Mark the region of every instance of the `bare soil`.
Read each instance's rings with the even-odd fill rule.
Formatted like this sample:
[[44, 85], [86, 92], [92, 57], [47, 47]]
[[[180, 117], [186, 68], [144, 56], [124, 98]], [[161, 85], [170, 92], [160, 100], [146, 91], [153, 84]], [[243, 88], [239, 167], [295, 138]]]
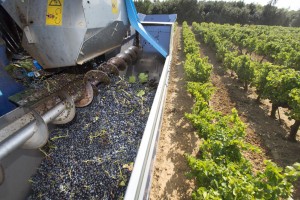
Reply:
[[154, 169], [154, 173], [152, 179], [152, 186], [150, 194], [150, 199], [154, 200], [163, 199], [170, 199], [174, 200], [181, 199], [190, 199], [192, 191], [195, 188], [193, 180], [188, 180], [185, 174], [189, 169], [185, 155], [186, 154], [196, 155], [199, 145], [199, 140], [196, 134], [196, 131], [184, 116], [186, 112], [190, 112], [193, 104], [193, 99], [187, 94], [183, 66], [184, 55], [182, 50], [181, 27], [178, 27], [175, 34], [174, 43], [173, 62], [171, 67], [169, 84], [162, 125]]

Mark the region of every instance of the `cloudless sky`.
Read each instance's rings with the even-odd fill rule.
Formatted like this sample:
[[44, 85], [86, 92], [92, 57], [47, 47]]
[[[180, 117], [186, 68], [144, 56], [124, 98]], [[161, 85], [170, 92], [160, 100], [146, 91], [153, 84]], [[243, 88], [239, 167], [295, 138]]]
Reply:
[[[300, 8], [300, 0], [277, 0], [277, 4], [275, 6], [279, 7], [280, 8], [284, 8], [292, 10], [299, 10]], [[244, 0], [244, 2], [248, 4], [254, 2], [252, 3], [257, 3], [262, 5], [266, 5], [270, 0]], [[236, 0], [224, 0], [227, 1], [238, 1]]]

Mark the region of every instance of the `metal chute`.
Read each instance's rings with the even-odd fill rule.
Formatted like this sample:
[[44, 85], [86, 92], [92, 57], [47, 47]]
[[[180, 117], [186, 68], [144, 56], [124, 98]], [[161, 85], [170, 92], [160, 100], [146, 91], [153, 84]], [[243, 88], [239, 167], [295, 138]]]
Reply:
[[137, 12], [133, 2], [132, 0], [125, 0], [126, 4], [127, 11], [128, 13], [128, 17], [130, 21], [132, 27], [137, 31], [153, 46], [162, 56], [167, 57], [168, 53], [167, 52], [148, 32], [141, 23], [138, 18]]

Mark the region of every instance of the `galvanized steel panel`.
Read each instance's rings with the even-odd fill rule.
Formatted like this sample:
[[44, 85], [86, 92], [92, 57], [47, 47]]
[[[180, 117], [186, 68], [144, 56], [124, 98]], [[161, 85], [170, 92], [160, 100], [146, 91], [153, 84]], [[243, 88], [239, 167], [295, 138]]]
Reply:
[[[105, 53], [119, 46], [120, 46], [128, 28], [128, 21], [125, 3], [123, 0], [57, 0], [64, 5], [59, 8], [63, 8], [62, 14], [63, 18], [62, 24], [52, 25], [46, 24], [46, 18], [54, 17], [52, 13], [48, 13], [48, 1], [34, 0], [11, 0], [3, 2], [3, 6], [17, 23], [24, 31], [22, 42], [23, 47], [45, 68], [54, 68], [68, 66], [73, 66], [77, 64], [81, 64], [95, 57]], [[118, 5], [116, 11], [116, 7], [112, 7], [113, 4]]]

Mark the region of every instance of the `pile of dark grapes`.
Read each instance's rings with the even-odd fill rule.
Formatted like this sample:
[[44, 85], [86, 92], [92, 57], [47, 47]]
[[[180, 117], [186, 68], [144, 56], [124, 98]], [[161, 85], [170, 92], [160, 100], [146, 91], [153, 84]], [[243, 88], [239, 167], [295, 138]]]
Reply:
[[32, 191], [28, 199], [57, 199], [61, 200], [66, 199], [122, 199], [125, 193], [132, 169], [133, 163], [135, 159], [156, 91], [156, 88], [145, 84], [136, 83], [130, 84], [123, 78], [119, 77], [115, 77], [111, 79], [111, 84], [106, 86], [102, 85], [98, 86], [99, 93], [94, 99], [91, 105], [85, 108], [77, 109], [76, 116], [74, 120], [68, 124], [56, 127], [51, 133], [48, 144], [41, 151], [46, 155], [35, 175], [29, 180], [32, 185]]

